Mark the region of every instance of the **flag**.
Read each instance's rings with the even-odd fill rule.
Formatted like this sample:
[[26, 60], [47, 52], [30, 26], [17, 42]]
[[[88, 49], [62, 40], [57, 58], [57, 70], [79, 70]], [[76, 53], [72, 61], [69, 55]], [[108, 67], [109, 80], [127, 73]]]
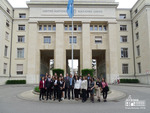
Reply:
[[74, 0], [68, 0], [67, 12], [69, 17], [72, 18], [74, 15], [74, 5], [73, 7]]

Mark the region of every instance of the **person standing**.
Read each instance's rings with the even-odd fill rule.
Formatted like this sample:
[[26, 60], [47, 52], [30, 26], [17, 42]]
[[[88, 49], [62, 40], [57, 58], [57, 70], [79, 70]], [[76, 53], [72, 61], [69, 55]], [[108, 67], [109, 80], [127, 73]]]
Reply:
[[96, 88], [96, 93], [98, 100], [96, 101], [100, 102], [100, 98], [101, 90], [102, 86], [99, 78], [98, 77], [96, 82], [96, 86], [95, 90]]
[[79, 80], [79, 93], [81, 99], [81, 87], [82, 77], [80, 75]]
[[47, 99], [48, 101], [48, 96], [51, 101], [51, 85], [52, 87], [51, 75], [49, 75], [47, 79], [45, 84], [47, 95], [46, 101]]
[[57, 85], [58, 79], [56, 75], [54, 82], [54, 102], [57, 97], [58, 99], [58, 83]]
[[107, 98], [108, 86], [108, 84], [106, 83], [104, 78], [102, 78], [102, 89], [104, 102], [108, 101], [106, 100]]
[[65, 81], [65, 98], [67, 98], [67, 94], [68, 94], [68, 98], [70, 101], [70, 78], [68, 74], [66, 74]]
[[86, 101], [87, 91], [87, 81], [83, 75], [83, 79], [81, 83], [82, 95], [82, 102], [85, 102]]
[[[72, 99], [74, 99], [74, 80], [71, 74], [70, 75], [70, 89], [72, 93]], [[70, 94], [69, 93], [69, 95], [70, 95]]]
[[87, 79], [87, 98], [89, 98], [89, 94], [91, 90], [90, 87], [90, 81], [91, 83], [90, 78], [91, 80], [90, 74], [88, 74]]
[[63, 87], [63, 82], [60, 76], [57, 83], [58, 85], [58, 100], [59, 102], [63, 100], [61, 100]]
[[39, 84], [40, 93], [39, 98], [40, 102], [41, 100], [41, 96], [43, 101], [44, 99], [45, 87], [45, 81], [43, 76]]
[[90, 84], [90, 90], [91, 88], [90, 94], [90, 98], [92, 103], [94, 103], [94, 95], [95, 87], [94, 78], [91, 78], [90, 81], [91, 81]]
[[80, 86], [79, 81], [77, 76], [76, 75], [75, 81], [75, 85], [74, 89], [75, 95], [75, 100], [77, 100], [78, 102], [79, 96], [79, 90]]

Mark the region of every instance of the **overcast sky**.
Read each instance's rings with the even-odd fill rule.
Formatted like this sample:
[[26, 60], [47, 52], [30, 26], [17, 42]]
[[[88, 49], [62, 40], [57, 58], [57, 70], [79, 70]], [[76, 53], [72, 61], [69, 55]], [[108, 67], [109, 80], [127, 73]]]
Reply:
[[[117, 8], [130, 8], [135, 4], [137, 0], [116, 0], [116, 2], [119, 2], [119, 7]], [[27, 7], [26, 2], [27, 1], [31, 1], [29, 0], [8, 0], [11, 4], [13, 7]]]

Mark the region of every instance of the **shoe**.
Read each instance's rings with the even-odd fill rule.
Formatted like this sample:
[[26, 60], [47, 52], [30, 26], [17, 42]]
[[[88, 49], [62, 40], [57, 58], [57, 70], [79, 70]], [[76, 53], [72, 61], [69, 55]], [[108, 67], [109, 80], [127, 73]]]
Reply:
[[38, 99], [41, 101], [41, 98]]
[[55, 101], [55, 100], [56, 99], [52, 100]]
[[41, 99], [44, 100], [44, 98]]
[[94, 101], [91, 102], [94, 103]]

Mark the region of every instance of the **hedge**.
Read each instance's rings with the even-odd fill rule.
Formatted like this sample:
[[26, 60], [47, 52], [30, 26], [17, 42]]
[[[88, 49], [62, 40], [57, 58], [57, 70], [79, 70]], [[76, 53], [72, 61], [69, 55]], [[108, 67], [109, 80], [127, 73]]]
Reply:
[[64, 70], [62, 69], [53, 69], [53, 76], [56, 72], [58, 77], [59, 77], [61, 73], [64, 77]]
[[94, 70], [92, 69], [82, 69], [82, 76], [87, 76], [89, 73], [91, 76], [92, 78], [94, 76], [93, 72], [94, 74]]
[[36, 86], [34, 89], [35, 92], [40, 92], [39, 87], [40, 86]]
[[120, 83], [139, 83], [139, 80], [137, 79], [120, 79]]
[[8, 80], [7, 79], [6, 84], [26, 84], [26, 80]]

